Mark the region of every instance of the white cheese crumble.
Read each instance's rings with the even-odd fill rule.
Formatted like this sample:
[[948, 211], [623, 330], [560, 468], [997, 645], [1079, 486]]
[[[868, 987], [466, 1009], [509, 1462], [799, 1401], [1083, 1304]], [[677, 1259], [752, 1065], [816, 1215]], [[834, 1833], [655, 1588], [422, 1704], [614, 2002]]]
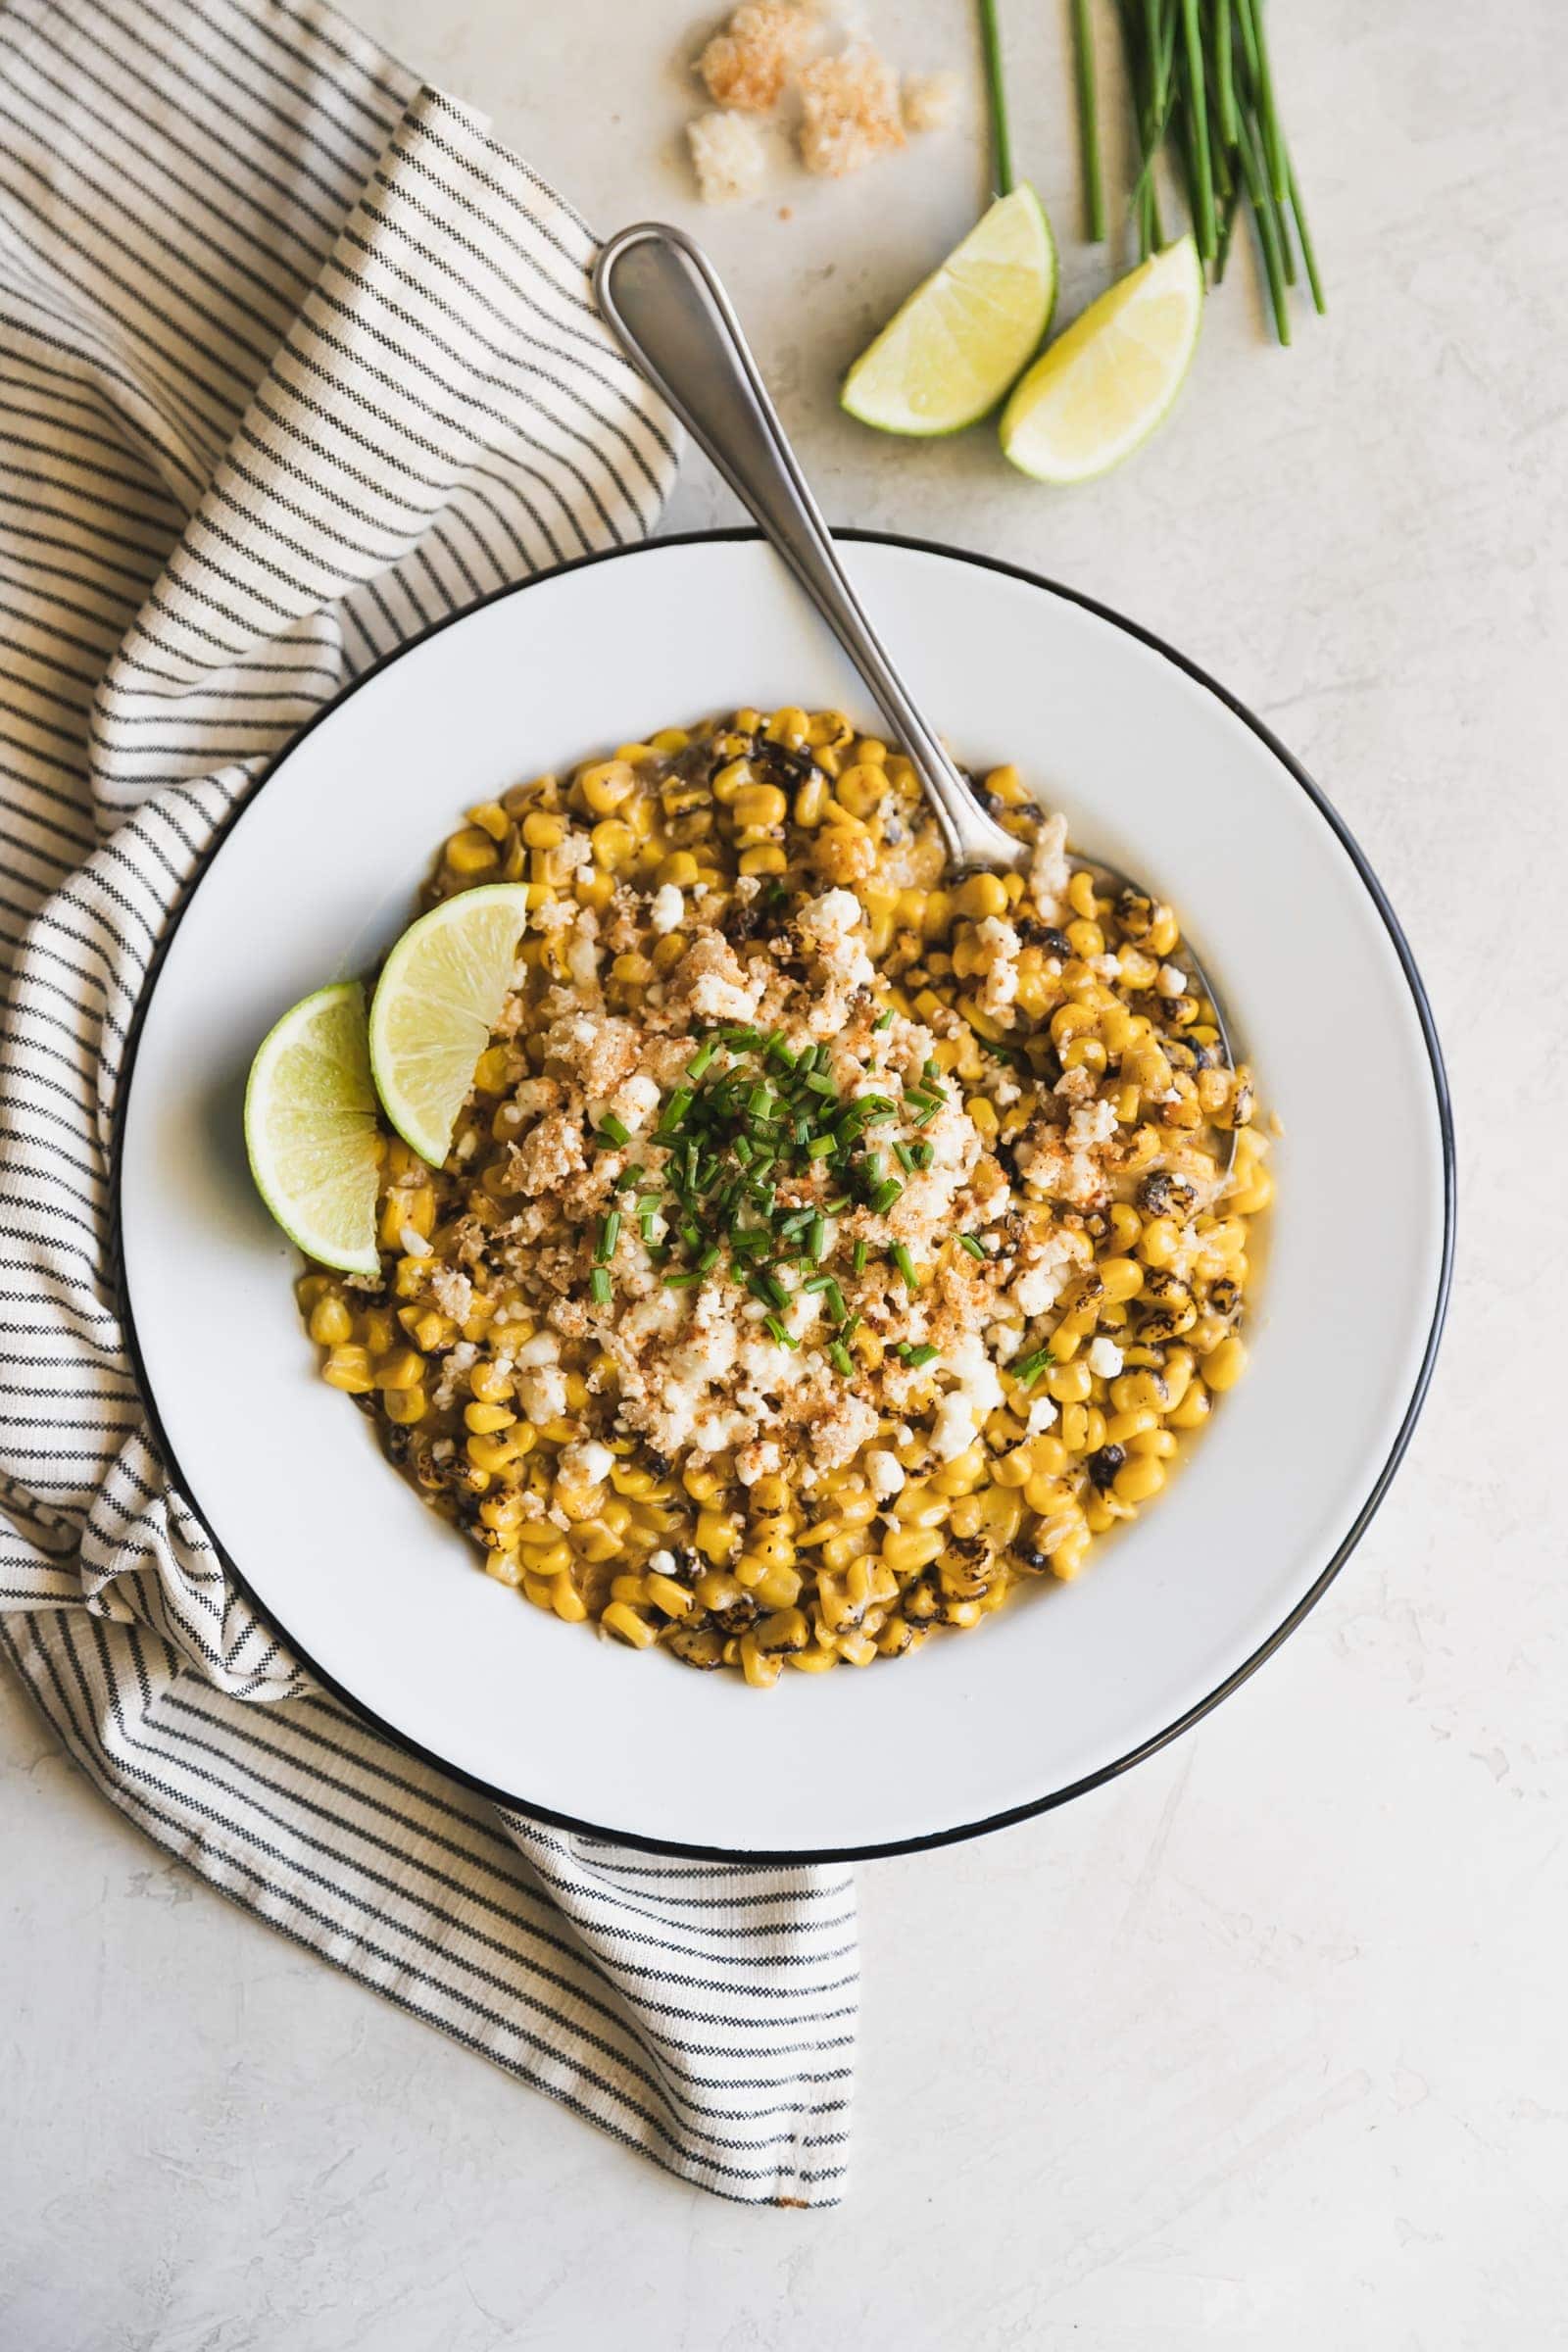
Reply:
[[1123, 1368], [1123, 1356], [1120, 1348], [1106, 1336], [1097, 1336], [1087, 1350], [1087, 1360], [1090, 1371], [1099, 1378], [1111, 1379], [1119, 1375]]
[[651, 903], [649, 916], [653, 929], [661, 935], [665, 935], [678, 928], [684, 917], [685, 907], [682, 893], [676, 884], [666, 883], [658, 890]]

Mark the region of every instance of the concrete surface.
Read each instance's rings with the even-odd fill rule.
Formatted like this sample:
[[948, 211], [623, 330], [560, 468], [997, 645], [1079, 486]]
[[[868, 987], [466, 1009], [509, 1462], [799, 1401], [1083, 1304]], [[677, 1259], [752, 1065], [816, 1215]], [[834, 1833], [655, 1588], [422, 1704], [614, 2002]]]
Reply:
[[[1189, 395], [1158, 442], [1104, 484], [1057, 498], [1009, 475], [984, 430], [930, 449], [880, 443], [836, 414], [835, 371], [975, 210], [983, 185], [973, 122], [838, 188], [781, 173], [765, 207], [703, 219], [830, 516], [967, 543], [1060, 575], [1169, 635], [1265, 715], [1331, 792], [1382, 871], [1426, 971], [1451, 1062], [1464, 1154], [1461, 1274], [1432, 1405], [1387, 1508], [1317, 1615], [1250, 1687], [1175, 1749], [1066, 1812], [985, 1842], [864, 1871], [866, 2004], [853, 2195], [831, 2215], [743, 2211], [683, 2188], [303, 1956], [156, 1856], [75, 1779], [9, 1686], [0, 1686], [5, 1927], [0, 1968], [0, 2336], [2, 2352], [478, 2352], [513, 2344], [563, 2352], [1001, 2352], [1009, 2347], [1526, 2352], [1568, 2343], [1568, 2037], [1563, 2034], [1565, 1622], [1559, 1375], [1565, 1122], [1556, 952], [1568, 859], [1558, 704], [1568, 636], [1561, 133], [1568, 49], [1547, 0], [1491, 19], [1459, 0], [1316, 0], [1278, 14], [1279, 70], [1334, 307], [1282, 354], [1264, 338], [1250, 267], [1212, 307]], [[496, 122], [604, 227], [655, 210], [696, 221], [675, 141], [689, 105], [677, 66], [696, 28], [680, 0], [575, 0], [569, 10], [360, 0], [360, 21]], [[1078, 242], [1063, 7], [1005, 3], [1017, 148], [1062, 231], [1069, 309], [1100, 284], [1104, 263]], [[974, 75], [967, 8], [929, 0], [862, 0], [891, 56]], [[694, 464], [671, 523], [727, 518], [727, 500]]]

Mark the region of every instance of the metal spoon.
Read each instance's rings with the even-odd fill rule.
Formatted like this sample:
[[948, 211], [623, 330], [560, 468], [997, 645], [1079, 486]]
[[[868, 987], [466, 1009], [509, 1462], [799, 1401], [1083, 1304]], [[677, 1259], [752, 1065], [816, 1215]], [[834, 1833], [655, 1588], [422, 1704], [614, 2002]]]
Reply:
[[[1009, 869], [1026, 862], [1030, 849], [984, 811], [906, 687], [840, 563], [831, 535], [791, 449], [724, 288], [704, 252], [677, 227], [647, 221], [623, 229], [601, 249], [594, 270], [594, 288], [603, 315], [634, 363], [662, 396], [753, 516], [840, 642], [917, 773], [955, 867]], [[1199, 988], [1214, 1006], [1223, 1054], [1234, 1066], [1223, 1010], [1190, 947], [1183, 950]], [[1098, 885], [1119, 892], [1137, 888], [1112, 866], [1078, 856]]]

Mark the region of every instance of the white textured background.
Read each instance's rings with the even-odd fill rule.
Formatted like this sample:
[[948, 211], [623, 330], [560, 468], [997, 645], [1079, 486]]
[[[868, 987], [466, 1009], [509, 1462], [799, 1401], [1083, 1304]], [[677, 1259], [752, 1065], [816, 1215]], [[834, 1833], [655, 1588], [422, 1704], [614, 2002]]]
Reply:
[[[1430, 983], [1454, 1083], [1462, 1159], [1461, 1262], [1449, 1333], [1430, 1409], [1383, 1515], [1318, 1613], [1248, 1689], [1173, 1750], [1065, 1813], [979, 1843], [863, 1873], [868, 1998], [852, 2198], [829, 2216], [739, 2211], [678, 2185], [313, 1962], [163, 1861], [79, 1784], [8, 1685], [0, 1685], [0, 2352], [482, 2352], [506, 2344], [564, 2352], [987, 2352], [1082, 2344], [1096, 2352], [1528, 2352], [1568, 2343], [1568, 2033], [1565, 2029], [1563, 1167], [1568, 1139], [1559, 1009], [1568, 822], [1560, 710], [1568, 653], [1568, 235], [1561, 171], [1568, 34], [1551, 0], [1482, 11], [1462, 0], [1300, 0], [1274, 8], [1281, 89], [1333, 303], [1283, 354], [1266, 340], [1247, 261], [1216, 303], [1179, 414], [1139, 461], [1099, 486], [1057, 497], [1008, 474], [985, 430], [931, 448], [879, 442], [836, 414], [835, 374], [982, 200], [977, 118], [837, 188], [781, 170], [765, 206], [698, 220], [679, 158], [692, 23], [680, 1], [358, 1], [359, 22], [496, 122], [603, 228], [654, 211], [698, 224], [729, 279], [830, 517], [947, 538], [1054, 573], [1168, 635], [1270, 720], [1335, 798], [1385, 878]], [[1004, 0], [1018, 154], [1059, 226], [1068, 316], [1103, 276], [1078, 239], [1064, 0]], [[974, 72], [967, 0], [861, 0], [896, 62]], [[728, 501], [693, 463], [671, 524], [730, 519]]]

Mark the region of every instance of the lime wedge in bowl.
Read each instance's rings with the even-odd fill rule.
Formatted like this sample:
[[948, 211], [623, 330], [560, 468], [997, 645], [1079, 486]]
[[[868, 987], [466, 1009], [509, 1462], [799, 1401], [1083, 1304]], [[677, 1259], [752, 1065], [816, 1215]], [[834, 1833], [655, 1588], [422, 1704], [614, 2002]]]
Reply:
[[247, 1086], [243, 1120], [252, 1176], [270, 1214], [298, 1248], [322, 1264], [347, 1272], [373, 1274], [378, 1270], [375, 1213], [381, 1147], [368, 1046], [364, 992], [356, 982], [325, 986], [290, 1008], [270, 1032], [255, 1055]]
[[1082, 482], [1107, 470], [1141, 445], [1172, 406], [1196, 348], [1203, 305], [1202, 270], [1191, 235], [1161, 251], [1114, 285], [1066, 329], [1018, 383], [1004, 410], [1000, 428], [1004, 454], [1026, 473], [1058, 485]]
[[382, 1106], [399, 1135], [430, 1165], [440, 1166], [448, 1154], [456, 1122], [514, 981], [516, 952], [527, 922], [528, 888], [521, 884], [496, 884], [466, 891], [437, 905], [413, 924], [392, 949], [375, 989], [369, 1019], [369, 1058]]
[[841, 395], [843, 409], [860, 421], [886, 431], [914, 437], [954, 433], [981, 418], [999, 403], [1044, 338], [1054, 308], [1057, 277], [1055, 248], [1045, 213], [1031, 186], [1023, 184], [994, 204], [937, 270], [915, 290], [850, 370]]

